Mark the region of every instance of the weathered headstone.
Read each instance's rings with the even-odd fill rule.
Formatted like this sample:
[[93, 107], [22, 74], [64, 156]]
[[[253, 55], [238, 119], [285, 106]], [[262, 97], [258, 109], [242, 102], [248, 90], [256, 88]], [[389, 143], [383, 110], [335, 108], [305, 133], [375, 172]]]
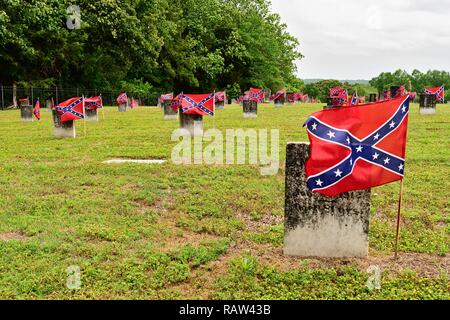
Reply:
[[270, 102], [271, 93], [271, 89], [267, 88], [266, 90], [265, 88], [265, 97], [264, 95], [265, 101], [263, 102], [268, 103]]
[[346, 257], [368, 257], [368, 236], [370, 212], [370, 198], [371, 190], [367, 190], [345, 193], [337, 197], [327, 197], [317, 193], [312, 193], [308, 188], [306, 182], [305, 165], [310, 153], [309, 143], [288, 143], [286, 156], [285, 227], [284, 252], [287, 255], [306, 257], [312, 256], [341, 258]]
[[180, 107], [179, 112], [180, 128], [185, 129], [189, 132], [191, 136], [202, 136], [203, 134], [203, 117], [202, 115], [192, 114], [186, 114], [182, 113], [182, 109]]
[[176, 120], [178, 117], [178, 110], [171, 107], [171, 100], [167, 100], [169, 99], [163, 101], [163, 104], [164, 120]]
[[243, 117], [246, 118], [256, 118], [257, 116], [257, 109], [258, 105], [256, 101], [250, 100], [244, 100], [243, 103]]
[[377, 102], [377, 94], [376, 94], [373, 93], [369, 95], [369, 102], [370, 102], [372, 103]]
[[224, 101], [216, 101], [215, 104], [215, 109], [219, 109], [220, 110], [224, 109], [225, 103]]
[[123, 104], [119, 104], [118, 109], [119, 112], [126, 112], [127, 110], [127, 104], [125, 103], [121, 103]]
[[97, 108], [95, 108], [91, 110], [85, 110], [86, 114], [86, 121], [91, 122], [97, 122], [98, 120], [98, 112]]
[[33, 121], [33, 107], [34, 106], [30, 105], [29, 101], [25, 102], [20, 101], [19, 103], [20, 105], [20, 112], [22, 121], [26, 122], [30, 122]]
[[61, 123], [61, 115], [55, 110], [52, 111], [52, 112], [54, 127], [54, 136], [57, 138], [75, 138], [76, 136], [75, 124], [74, 121], [68, 121]]
[[275, 107], [283, 107], [285, 103], [285, 97], [283, 96], [275, 100], [274, 101]]
[[433, 94], [421, 94], [420, 97], [420, 114], [427, 115], [436, 113], [436, 96]]
[[46, 111], [48, 112], [52, 112], [52, 101], [49, 99], [47, 99], [46, 102]]

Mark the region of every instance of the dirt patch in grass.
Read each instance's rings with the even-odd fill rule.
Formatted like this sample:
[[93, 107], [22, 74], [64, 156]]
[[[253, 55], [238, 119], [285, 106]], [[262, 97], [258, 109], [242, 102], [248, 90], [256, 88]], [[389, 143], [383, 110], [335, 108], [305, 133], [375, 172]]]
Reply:
[[30, 239], [30, 238], [26, 236], [21, 233], [17, 232], [7, 232], [5, 233], [0, 233], [0, 241], [26, 241]]
[[236, 217], [244, 222], [246, 226], [247, 231], [254, 232], [260, 231], [262, 227], [269, 227], [273, 226], [278, 225], [283, 222], [284, 217], [280, 215], [266, 214], [254, 218], [250, 215], [239, 211], [236, 213]]

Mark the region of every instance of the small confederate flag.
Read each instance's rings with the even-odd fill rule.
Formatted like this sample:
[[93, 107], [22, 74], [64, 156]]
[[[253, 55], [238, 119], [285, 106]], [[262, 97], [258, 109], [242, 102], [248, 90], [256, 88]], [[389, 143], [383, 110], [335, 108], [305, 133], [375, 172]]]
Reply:
[[117, 97], [117, 103], [120, 104], [126, 104], [128, 102], [128, 98], [126, 92], [122, 93]]
[[224, 102], [226, 100], [226, 96], [225, 92], [216, 92], [215, 95], [215, 101], [218, 102]]
[[135, 99], [133, 98], [132, 97], [130, 104], [131, 109], [134, 109], [137, 105], [137, 103]]
[[265, 93], [263, 89], [255, 88], [250, 88], [249, 92], [247, 93], [250, 95], [250, 99], [259, 103], [263, 103], [265, 99]]
[[34, 108], [33, 113], [38, 120], [42, 119], [41, 118], [40, 109], [40, 103], [38, 99], [37, 101]]
[[165, 100], [172, 100], [174, 99], [173, 95], [174, 97], [173, 93], [166, 93], [168, 94], [164, 94], [159, 97], [158, 104], [159, 106], [163, 106], [162, 105]]
[[56, 106], [56, 110], [62, 115], [61, 118], [61, 123], [63, 122], [81, 119], [84, 119], [84, 98], [82, 97], [76, 97], [67, 100], [63, 102]]
[[424, 92], [427, 94], [432, 94], [436, 95], [436, 101], [443, 102], [444, 102], [445, 98], [445, 92], [444, 85], [442, 85], [442, 86], [434, 88], [428, 88], [424, 89]]
[[286, 94], [284, 90], [280, 90], [278, 91], [273, 95], [272, 95], [270, 100], [274, 101], [277, 100], [278, 100], [285, 96], [285, 94]]
[[172, 99], [170, 105], [173, 108], [171, 109], [178, 110], [181, 106], [181, 98], [183, 95], [183, 93], [181, 93], [176, 96], [176, 97]]
[[357, 93], [355, 91], [350, 101], [350, 105], [353, 106], [357, 105], [359, 100], [358, 97]]
[[209, 94], [185, 94], [181, 95], [181, 104], [182, 112], [185, 114], [209, 115], [214, 116], [214, 93]]
[[97, 96], [95, 97], [85, 98], [85, 110], [91, 111], [97, 109], [103, 108], [102, 98], [101, 96]]
[[407, 130], [410, 96], [406, 95], [391, 100], [355, 107], [340, 108], [321, 111], [311, 115], [305, 124], [311, 145], [311, 154], [306, 164], [307, 185], [309, 189], [327, 196], [336, 196], [344, 192], [370, 188], [403, 179], [404, 175]]

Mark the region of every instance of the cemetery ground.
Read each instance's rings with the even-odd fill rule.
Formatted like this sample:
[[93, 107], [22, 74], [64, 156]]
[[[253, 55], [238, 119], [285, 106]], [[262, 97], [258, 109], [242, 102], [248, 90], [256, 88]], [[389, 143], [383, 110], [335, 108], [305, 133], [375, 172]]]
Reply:
[[[378, 299], [450, 299], [450, 241], [450, 107], [439, 105], [437, 115], [420, 117], [418, 105], [412, 105], [409, 124], [399, 260], [393, 261], [393, 253], [399, 182], [373, 189], [372, 196], [368, 259], [304, 259], [283, 256], [284, 174], [285, 147], [287, 142], [308, 140], [302, 124], [310, 113], [322, 109], [320, 104], [295, 104], [279, 109], [264, 104], [259, 106], [258, 119], [242, 119], [242, 107], [230, 106], [216, 112], [216, 118], [205, 117], [205, 129], [216, 127], [221, 130], [230, 128], [280, 129], [280, 170], [276, 176], [262, 176], [257, 165], [174, 165], [170, 160], [172, 149], [177, 143], [170, 139], [173, 130], [179, 127], [178, 121], [164, 121], [161, 109], [144, 107], [121, 114], [114, 108], [105, 108], [105, 121], [99, 112], [100, 123], [87, 123], [87, 136], [83, 138], [83, 122], [77, 121], [77, 139], [53, 139], [51, 113], [42, 110], [41, 122], [22, 123], [18, 111], [0, 112], [0, 298], [51, 299]], [[81, 268], [81, 287], [77, 291], [66, 288], [67, 268], [74, 265]], [[102, 164], [104, 160], [117, 159], [166, 159], [167, 163], [160, 165], [132, 164]], [[374, 274], [367, 272], [371, 265], [381, 270], [381, 289], [370, 290], [366, 284]]]

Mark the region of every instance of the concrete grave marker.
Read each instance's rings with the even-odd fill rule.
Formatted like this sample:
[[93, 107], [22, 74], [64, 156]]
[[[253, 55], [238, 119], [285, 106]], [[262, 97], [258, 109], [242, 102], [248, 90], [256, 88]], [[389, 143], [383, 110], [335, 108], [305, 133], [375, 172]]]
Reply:
[[326, 197], [317, 193], [312, 193], [308, 188], [306, 182], [305, 165], [310, 153], [309, 143], [287, 143], [286, 164], [285, 225], [284, 253], [291, 256], [312, 257], [310, 256], [339, 258], [348, 257], [368, 257], [368, 238], [370, 211], [370, 200], [371, 190], [366, 190], [346, 193], [336, 197]]
[[258, 104], [256, 101], [250, 100], [244, 100], [243, 103], [243, 117], [246, 118], [256, 118], [257, 116], [257, 110]]
[[171, 105], [171, 100], [165, 100], [164, 99], [162, 108], [164, 113], [164, 120], [174, 120], [178, 119], [178, 112], [177, 110], [172, 108]]
[[118, 109], [119, 112], [126, 112], [127, 110], [127, 104], [125, 103], [121, 103], [123, 104], [119, 104]]
[[76, 136], [75, 124], [74, 121], [68, 121], [61, 123], [60, 124], [61, 116], [56, 110], [53, 110], [52, 112], [54, 128], [54, 136], [57, 138], [75, 138]]
[[30, 105], [29, 101], [20, 101], [20, 110], [21, 118], [23, 122], [29, 122], [33, 121], [33, 107], [34, 106]]
[[86, 121], [91, 122], [98, 122], [98, 112], [97, 108], [92, 109], [94, 110], [85, 110], [86, 114]]
[[182, 113], [182, 108], [179, 108], [179, 113], [180, 127], [181, 129], [185, 129], [189, 132], [191, 136], [202, 136], [203, 134], [203, 117], [202, 115], [194, 114], [186, 114]]
[[420, 97], [420, 114], [425, 115], [435, 114], [436, 112], [436, 96], [433, 94], [421, 94]]
[[370, 102], [372, 103], [377, 102], [377, 94], [376, 94], [373, 93], [369, 95], [369, 102]]
[[224, 109], [225, 103], [224, 101], [216, 101], [215, 104], [215, 109], [221, 110]]

